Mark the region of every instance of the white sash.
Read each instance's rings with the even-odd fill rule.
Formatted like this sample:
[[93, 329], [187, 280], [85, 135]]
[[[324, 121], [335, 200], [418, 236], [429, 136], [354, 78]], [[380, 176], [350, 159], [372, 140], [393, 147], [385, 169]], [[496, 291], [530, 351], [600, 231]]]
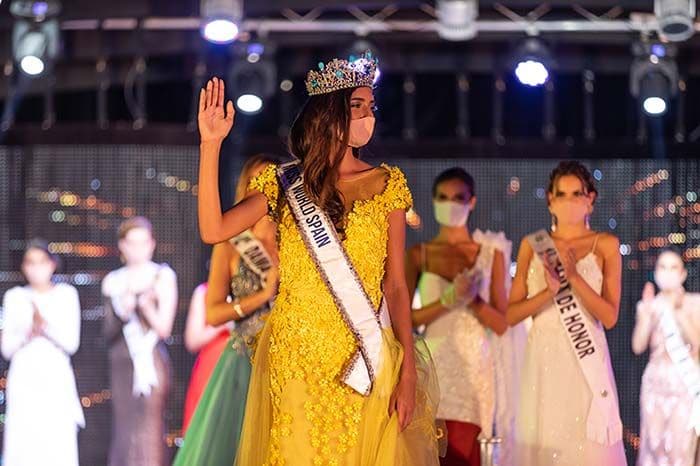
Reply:
[[[132, 394], [136, 397], [149, 396], [153, 388], [158, 386], [159, 382], [153, 352], [160, 339], [156, 332], [150, 328], [144, 328], [136, 312], [132, 312], [122, 327], [122, 332], [133, 366], [133, 375]], [[120, 296], [126, 292], [127, 284], [125, 279], [127, 274], [124, 268], [112, 273], [103, 285], [103, 291], [111, 300], [115, 312], [122, 320], [127, 317], [120, 304]], [[164, 265], [157, 266], [155, 277], [157, 277]]]
[[592, 395], [587, 421], [587, 438], [600, 444], [611, 445], [622, 439], [622, 426], [615, 397], [615, 392], [610, 380], [603, 350], [597, 346], [586, 316], [573, 291], [552, 238], [545, 230], [540, 230], [526, 237], [544, 265], [554, 269], [559, 274], [560, 288], [554, 299], [556, 308], [570, 344]]
[[685, 385], [693, 399], [693, 406], [689, 418], [689, 428], [694, 428], [697, 435], [700, 435], [700, 368], [694, 359], [682, 337], [672, 310], [670, 305], [664, 298], [656, 298], [660, 305], [660, 315], [659, 322], [665, 341], [665, 347], [668, 354]]
[[247, 230], [230, 240], [231, 244], [235, 247], [248, 268], [258, 275], [264, 284], [268, 272], [272, 266], [272, 261], [270, 256], [259, 239], [254, 236], [250, 230]]
[[308, 197], [304, 186], [299, 161], [294, 161], [279, 166], [277, 170], [280, 182], [302, 238], [323, 280], [327, 286], [343, 319], [355, 337], [357, 344], [357, 350], [344, 369], [341, 381], [364, 396], [369, 394], [379, 368], [382, 339], [382, 328], [391, 324], [384, 299], [378, 316], [371, 302], [337, 235], [335, 228], [325, 212]]

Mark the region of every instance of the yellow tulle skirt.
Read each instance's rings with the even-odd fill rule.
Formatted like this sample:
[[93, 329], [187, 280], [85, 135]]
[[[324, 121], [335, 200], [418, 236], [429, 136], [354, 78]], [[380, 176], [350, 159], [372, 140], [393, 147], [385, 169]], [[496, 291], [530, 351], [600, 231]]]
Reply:
[[235, 466], [255, 466], [283, 464], [287, 466], [439, 466], [438, 453], [445, 437], [443, 429], [436, 425], [435, 417], [439, 395], [437, 380], [427, 347], [419, 340], [416, 344], [416, 356], [418, 375], [415, 412], [411, 423], [404, 431], [400, 431], [396, 414], [388, 415], [389, 401], [398, 380], [403, 351], [391, 328], [383, 329], [382, 363], [370, 395], [365, 397], [354, 392], [345, 395], [359, 399], [362, 404], [357, 443], [343, 453], [339, 453], [330, 459], [319, 460], [316, 449], [312, 444], [310, 433], [314, 427], [305, 416], [304, 407], [309, 398], [308, 388], [304, 380], [292, 379], [285, 387], [281, 405], [283, 411], [291, 414], [292, 422], [286, 435], [276, 440], [275, 456], [270, 458], [271, 432], [273, 421], [273, 411], [270, 384], [270, 369], [269, 348], [271, 325], [269, 321], [258, 338], [249, 390], [242, 435], [238, 450]]

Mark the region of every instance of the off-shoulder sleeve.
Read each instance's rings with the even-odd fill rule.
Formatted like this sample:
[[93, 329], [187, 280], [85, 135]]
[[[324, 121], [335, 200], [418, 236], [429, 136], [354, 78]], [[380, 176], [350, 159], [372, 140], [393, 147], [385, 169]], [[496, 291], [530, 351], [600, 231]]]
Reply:
[[385, 166], [388, 172], [389, 176], [383, 197], [387, 212], [398, 210], [409, 210], [413, 205], [413, 199], [404, 174], [398, 167]]
[[277, 218], [276, 212], [278, 207], [280, 191], [276, 171], [278, 165], [270, 164], [258, 175], [250, 180], [248, 187], [248, 189], [258, 191], [266, 197], [268, 205], [268, 212], [273, 218]]

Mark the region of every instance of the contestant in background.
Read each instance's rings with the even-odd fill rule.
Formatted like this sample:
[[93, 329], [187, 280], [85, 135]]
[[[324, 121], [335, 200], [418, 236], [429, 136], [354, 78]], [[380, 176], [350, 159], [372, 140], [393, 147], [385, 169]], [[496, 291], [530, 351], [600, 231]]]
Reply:
[[6, 466], [29, 466], [40, 465], [79, 466], [77, 437], [79, 428], [86, 425], [79, 399], [70, 358], [77, 351], [80, 341], [81, 310], [77, 289], [67, 284], [54, 284], [52, 278], [59, 260], [51, 253], [45, 241], [36, 239], [29, 242], [24, 253], [21, 269], [28, 284], [15, 287], [6, 292], [3, 299], [3, 325], [1, 347], [3, 357], [10, 361], [5, 394], [6, 405], [2, 464]]
[[[636, 323], [632, 339], [632, 348], [636, 355], [650, 349], [649, 360], [643, 375], [640, 400], [641, 440], [637, 466], [656, 466], [660, 465], [677, 466], [697, 465], [696, 453], [698, 436], [695, 430], [698, 420], [693, 414], [700, 406], [693, 406], [698, 402], [691, 390], [692, 384], [700, 383], [700, 369], [698, 365], [698, 349], [700, 345], [700, 294], [687, 292], [684, 287], [687, 276], [687, 271], [680, 255], [669, 250], [660, 254], [657, 260], [654, 279], [660, 291], [656, 295], [653, 283], [647, 283], [644, 288], [641, 301], [637, 304]], [[686, 359], [687, 367], [679, 360]]]
[[507, 314], [508, 321], [513, 324], [533, 315], [534, 320], [528, 336], [516, 425], [516, 464], [520, 466], [568, 466], [597, 465], [616, 466], [626, 464], [616, 390], [604, 328], [611, 329], [617, 323], [621, 288], [621, 259], [618, 240], [614, 235], [592, 231], [588, 222], [598, 193], [588, 169], [578, 162], [561, 162], [549, 177], [548, 202], [553, 221], [551, 235], [543, 229], [523, 240], [518, 255], [517, 271], [513, 282]]
[[198, 403], [213, 371], [229, 339], [231, 327], [227, 325], [211, 326], [206, 323], [206, 297], [207, 283], [202, 283], [195, 288], [192, 295], [188, 312], [184, 336], [185, 346], [189, 352], [197, 354], [191, 373], [190, 380], [185, 400], [183, 419], [183, 436], [185, 435]]
[[[203, 393], [175, 461], [175, 466], [231, 466], [235, 458], [242, 425], [251, 370], [252, 344], [257, 334], [262, 328], [277, 290], [278, 279], [275, 223], [266, 215], [250, 229], [229, 241], [216, 244], [213, 248], [206, 295], [205, 312], [201, 312], [199, 305], [188, 317], [186, 340], [203, 340], [205, 336], [214, 335], [214, 339], [201, 350], [194, 367], [187, 402], [192, 407], [191, 394], [197, 391]], [[244, 198], [249, 181], [277, 159], [261, 153], [246, 160], [239, 178], [236, 193], [236, 203]], [[226, 329], [224, 344], [220, 346], [221, 328]]]
[[440, 464], [452, 466], [463, 465], [477, 466], [481, 464], [478, 438], [488, 439], [492, 438], [496, 404], [496, 365], [495, 350], [489, 334], [503, 335], [508, 327], [505, 318], [507, 303], [506, 280], [507, 267], [504, 250], [510, 250], [510, 244], [504, 236], [478, 230], [472, 233], [467, 226], [467, 221], [476, 204], [475, 185], [473, 177], [461, 168], [452, 168], [440, 174], [433, 183], [433, 201], [435, 218], [441, 226], [437, 236], [428, 242], [415, 245], [408, 251], [406, 263], [406, 281], [411, 294], [418, 288], [421, 306], [412, 312], [414, 326], [426, 326], [424, 335], [435, 363], [440, 389], [440, 399], [437, 416], [447, 423], [448, 444], [446, 455]]
[[158, 264], [152, 261], [156, 245], [150, 221], [142, 217], [134, 217], [123, 221], [118, 230], [118, 245], [124, 266], [109, 273], [101, 283], [105, 306], [103, 329], [108, 349], [112, 397], [112, 433], [108, 466], [165, 466], [165, 411], [171, 380], [171, 364], [164, 340], [170, 336], [176, 312], [178, 295], [175, 272], [166, 264]]

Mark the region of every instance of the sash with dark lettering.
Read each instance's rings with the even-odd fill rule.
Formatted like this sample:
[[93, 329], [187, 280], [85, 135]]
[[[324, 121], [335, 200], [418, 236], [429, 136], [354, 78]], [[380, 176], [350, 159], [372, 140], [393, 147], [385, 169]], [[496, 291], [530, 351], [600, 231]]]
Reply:
[[557, 271], [560, 283], [560, 289], [555, 297], [554, 302], [567, 338], [592, 395], [586, 426], [588, 439], [604, 445], [611, 445], [622, 439], [622, 426], [614, 388], [609, 376], [605, 356], [602, 349], [597, 345], [586, 315], [573, 291], [552, 238], [544, 229], [528, 235], [527, 239], [544, 265]]
[[347, 385], [363, 395], [369, 394], [379, 368], [382, 339], [382, 327], [389, 326], [387, 309], [383, 300], [379, 315], [375, 310], [354, 268], [351, 263], [332, 223], [325, 212], [308, 197], [303, 181], [300, 164], [297, 160], [279, 166], [277, 172], [280, 182], [302, 238], [341, 315], [356, 339], [357, 349], [343, 370], [342, 381]]
[[664, 298], [655, 298], [660, 305], [660, 315], [659, 322], [665, 341], [665, 347], [668, 354], [685, 385], [693, 399], [693, 404], [689, 419], [689, 428], [695, 429], [697, 435], [700, 435], [700, 368], [697, 361], [693, 357], [688, 347], [682, 337], [672, 310], [670, 304]]
[[264, 283], [267, 273], [273, 265], [270, 257], [260, 240], [255, 237], [249, 229], [230, 240], [231, 244], [235, 247], [248, 268], [252, 270], [255, 274], [259, 276], [262, 282]]

